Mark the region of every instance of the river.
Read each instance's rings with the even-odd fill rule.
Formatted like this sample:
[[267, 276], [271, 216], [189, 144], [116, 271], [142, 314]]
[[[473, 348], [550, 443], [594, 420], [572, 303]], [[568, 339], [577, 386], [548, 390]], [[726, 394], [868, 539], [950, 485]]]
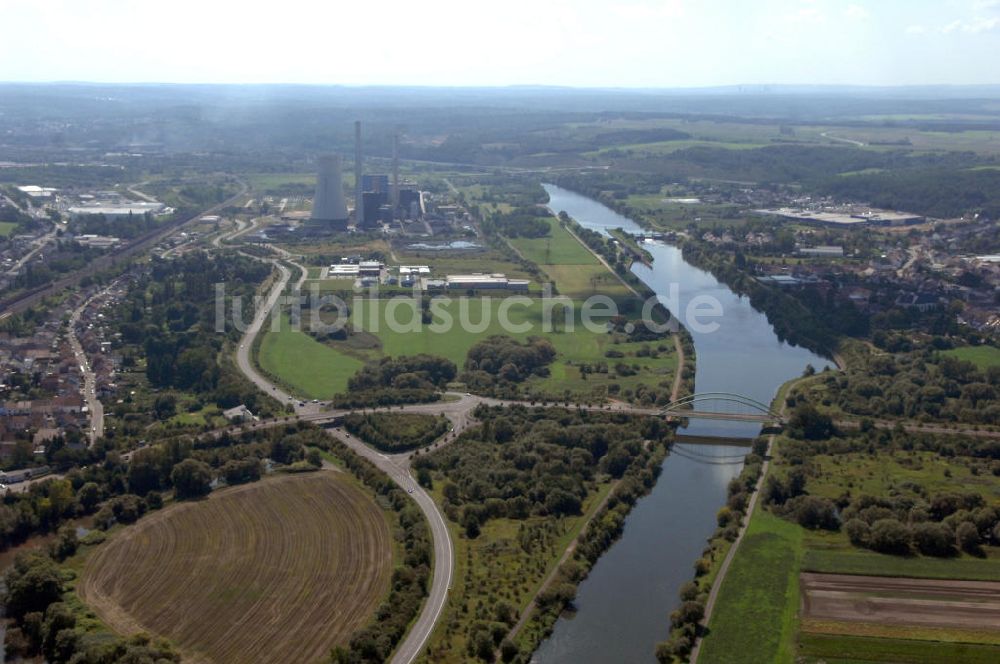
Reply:
[[[663, 464], [661, 476], [650, 494], [640, 500], [627, 518], [622, 536], [596, 563], [587, 579], [579, 586], [574, 614], [560, 617], [551, 636], [541, 644], [531, 661], [543, 664], [655, 663], [654, 646], [669, 636], [669, 613], [680, 604], [676, 594], [683, 583], [693, 578], [693, 566], [715, 528], [715, 513], [725, 503], [727, 483], [740, 471], [746, 446], [678, 443]], [[637, 263], [632, 270], [681, 321], [691, 299], [701, 295], [713, 298], [721, 305], [722, 316], [702, 321], [719, 323], [715, 331], [692, 332], [697, 356], [695, 382], [697, 392], [736, 392], [768, 404], [783, 383], [801, 374], [809, 363], [819, 370], [831, 363], [807, 350], [780, 341], [764, 315], [752, 308], [747, 298], [735, 294], [710, 274], [685, 262], [678, 248], [661, 243], [648, 243], [644, 246], [654, 258], [651, 268]], [[555, 214], [563, 210], [581, 226], [604, 233], [616, 227], [638, 235], [644, 231], [635, 222], [582, 195], [546, 183], [550, 208]], [[760, 426], [743, 422], [695, 421], [684, 433], [747, 439], [757, 434]], [[671, 302], [671, 284], [676, 284], [675, 296]]]

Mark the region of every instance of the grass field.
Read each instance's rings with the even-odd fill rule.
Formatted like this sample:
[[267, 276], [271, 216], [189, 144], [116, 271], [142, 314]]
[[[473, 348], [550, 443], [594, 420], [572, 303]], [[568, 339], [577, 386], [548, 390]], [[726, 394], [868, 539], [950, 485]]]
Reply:
[[[648, 344], [626, 342], [600, 328], [594, 331], [585, 328], [578, 308], [572, 327], [564, 324], [561, 314], [553, 315], [560, 320], [547, 333], [543, 325], [543, 306], [536, 297], [506, 305], [501, 297], [471, 297], [435, 302], [433, 323], [443, 326], [440, 332], [420, 323], [418, 306], [401, 300], [359, 300], [351, 302], [351, 329], [357, 324], [360, 332], [343, 341], [319, 342], [305, 332], [292, 330], [283, 316], [279, 332], [266, 331], [260, 344], [259, 363], [262, 369], [297, 394], [307, 398], [326, 398], [346, 390], [348, 379], [366, 362], [388, 356], [392, 357], [424, 353], [444, 357], [462, 367], [469, 349], [479, 340], [493, 334], [505, 334], [522, 340], [532, 335], [543, 336], [551, 341], [558, 354], [548, 377], [533, 377], [525, 384], [528, 388], [561, 398], [568, 392], [574, 396], [603, 398], [614, 383], [625, 397], [641, 385], [658, 392], [671, 389], [677, 359], [672, 342], [665, 340]], [[515, 331], [501, 323], [501, 307], [507, 307], [506, 319], [514, 326], [529, 326], [526, 331]], [[583, 364], [604, 367], [604, 371], [585, 374], [580, 370]], [[622, 353], [622, 358], [605, 358], [607, 351]], [[389, 326], [390, 320], [399, 323], [398, 327]], [[649, 348], [649, 354], [640, 353], [643, 347]], [[596, 317], [595, 322], [603, 323], [604, 318]]]
[[551, 217], [547, 219], [550, 227], [550, 233], [549, 237], [531, 238], [514, 238], [510, 240], [511, 244], [527, 259], [539, 265], [599, 265], [598, 261], [589, 250], [578, 241], [564, 228], [559, 224], [557, 218]]
[[940, 664], [944, 662], [970, 664], [994, 664], [1000, 656], [1000, 647], [987, 645], [896, 639], [817, 634], [803, 634], [800, 638], [799, 653], [801, 662], [833, 664], [857, 664], [877, 662], [886, 662], [896, 664]]
[[291, 329], [287, 316], [282, 316], [280, 331], [272, 332], [269, 326], [261, 341], [259, 355], [259, 362], [262, 369], [298, 393], [310, 398], [326, 398], [346, 390], [348, 378], [361, 368], [362, 362], [355, 358], [335, 350], [315, 340], [305, 332]]
[[550, 236], [539, 238], [515, 238], [508, 240], [522, 256], [538, 265], [550, 278], [561, 294], [576, 297], [584, 297], [599, 293], [615, 297], [627, 295], [628, 291], [617, 277], [604, 267], [591, 251], [559, 224], [557, 219], [553, 217], [548, 219], [550, 226]]
[[709, 635], [703, 642], [698, 662], [726, 664], [733, 662], [790, 662], [794, 659], [791, 647], [796, 627], [796, 611], [798, 604], [798, 574], [802, 551], [802, 529], [761, 509], [756, 509], [748, 529], [721, 588], [715, 611], [709, 624]]
[[850, 574], [912, 577], [919, 578], [1000, 581], [1000, 560], [993, 558], [979, 558], [968, 556], [957, 558], [936, 558], [921, 556], [902, 558], [854, 548], [845, 548], [832, 550], [808, 549], [805, 553], [802, 564], [803, 571]]
[[122, 634], [145, 631], [171, 639], [187, 654], [186, 660], [220, 662], [317, 662], [325, 659], [331, 647], [345, 643], [354, 630], [366, 624], [388, 590], [393, 548], [387, 519], [371, 498], [338, 472], [324, 471], [311, 474], [282, 476], [213, 493], [207, 500], [174, 504], [119, 532], [89, 556], [76, 591], [106, 624]]
[[1000, 348], [989, 346], [965, 346], [942, 352], [942, 354], [954, 357], [961, 360], [971, 362], [981, 369], [1000, 366]]
[[0, 222], [0, 237], [6, 237], [12, 234], [19, 225], [13, 222]]

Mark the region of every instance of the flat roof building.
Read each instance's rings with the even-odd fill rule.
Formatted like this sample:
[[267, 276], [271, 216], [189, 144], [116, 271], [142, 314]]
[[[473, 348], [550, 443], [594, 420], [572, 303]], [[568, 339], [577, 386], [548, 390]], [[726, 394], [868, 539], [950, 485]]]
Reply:
[[775, 209], [759, 209], [755, 211], [759, 214], [777, 216], [788, 220], [802, 223], [815, 224], [842, 228], [857, 227], [869, 225], [878, 226], [896, 226], [923, 223], [927, 219], [920, 215], [902, 212], [868, 209], [857, 211], [847, 209], [841, 210], [812, 210], [783, 207]]
[[448, 275], [446, 279], [447, 287], [451, 289], [474, 289], [479, 290], [496, 289], [519, 290], [527, 290], [530, 283], [529, 280], [509, 279], [502, 273], [487, 274], [483, 273]]
[[148, 213], [156, 214], [165, 211], [165, 204], [158, 202], [131, 202], [126, 204], [73, 206], [69, 208], [68, 212], [72, 218], [77, 218], [92, 215], [102, 215], [108, 218], [124, 218], [130, 216], [142, 216]]
[[842, 246], [817, 246], [815, 247], [801, 247], [798, 249], [798, 253], [804, 256], [823, 257], [844, 257], [844, 250]]

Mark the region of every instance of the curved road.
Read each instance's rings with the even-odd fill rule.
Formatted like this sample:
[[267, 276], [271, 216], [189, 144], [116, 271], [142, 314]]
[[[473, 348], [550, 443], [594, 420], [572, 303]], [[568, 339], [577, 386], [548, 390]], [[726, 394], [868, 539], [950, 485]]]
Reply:
[[[374, 464], [412, 497], [425, 516], [430, 527], [434, 549], [433, 576], [427, 599], [413, 626], [397, 648], [391, 660], [392, 664], [411, 664], [422, 651], [444, 607], [451, 584], [454, 564], [452, 542], [444, 517], [430, 495], [414, 481], [409, 471], [409, 454], [388, 456], [381, 454], [348, 434], [337, 431], [331, 433], [358, 454]], [[291, 271], [276, 260], [271, 260], [280, 272], [280, 278], [272, 287], [263, 306], [259, 309], [240, 342], [236, 357], [238, 366], [242, 373], [263, 391], [284, 402], [292, 404], [298, 416], [317, 415], [324, 404], [305, 403], [301, 407], [295, 398], [271, 382], [252, 365], [251, 352], [254, 340], [267, 320], [291, 278]], [[305, 269], [296, 286], [301, 287], [306, 275]], [[467, 425], [467, 413], [458, 415]]]

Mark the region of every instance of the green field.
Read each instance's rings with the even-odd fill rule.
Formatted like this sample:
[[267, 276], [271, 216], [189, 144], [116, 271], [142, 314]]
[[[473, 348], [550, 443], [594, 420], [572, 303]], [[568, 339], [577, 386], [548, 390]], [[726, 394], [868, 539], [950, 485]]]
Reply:
[[828, 573], [944, 579], [1000, 581], [1000, 561], [995, 558], [978, 558], [966, 555], [960, 558], [937, 558], [922, 556], [903, 557], [881, 554], [852, 547], [838, 550], [807, 549], [801, 567], [805, 571]]
[[284, 315], [281, 320], [281, 329], [275, 333], [268, 328], [261, 341], [259, 355], [259, 364], [263, 370], [297, 393], [309, 398], [326, 398], [346, 390], [348, 378], [361, 368], [362, 362], [348, 355], [339, 352], [317, 341], [304, 332], [290, 329], [288, 318]]
[[936, 664], [947, 662], [970, 664], [992, 664], [998, 661], [1000, 648], [988, 645], [863, 637], [817, 634], [802, 634], [799, 643], [799, 661], [811, 663], [840, 664], [857, 664], [877, 662], [916, 664]]
[[589, 249], [578, 240], [553, 217], [548, 219], [550, 226], [550, 236], [540, 238], [513, 238], [509, 241], [522, 256], [538, 265], [550, 278], [560, 293], [575, 297], [584, 297], [598, 293], [616, 297], [628, 294], [628, 290], [615, 275], [605, 268]]
[[726, 664], [733, 662], [793, 662], [792, 644], [796, 628], [796, 611], [798, 607], [798, 575], [802, 552], [802, 529], [762, 509], [757, 509], [752, 516], [749, 527], [724, 581], [709, 627], [709, 635], [703, 642], [698, 662]]
[[547, 220], [550, 226], [550, 235], [546, 237], [534, 238], [514, 238], [510, 240], [511, 244], [527, 259], [541, 266], [548, 265], [598, 265], [599, 261], [594, 257], [592, 253], [571, 235], [566, 229], [561, 226], [556, 218], [551, 217]]
[[965, 346], [942, 352], [942, 354], [962, 360], [971, 362], [981, 369], [1000, 366], [1000, 348], [989, 346]]
[[[546, 332], [543, 322], [543, 306], [539, 298], [525, 298], [505, 303], [504, 297], [496, 297], [444, 298], [434, 301], [432, 324], [420, 324], [419, 304], [408, 298], [371, 300], [363, 299], [351, 301], [350, 329], [358, 329], [345, 340], [320, 343], [306, 333], [290, 331], [284, 318], [281, 332], [266, 332], [261, 345], [260, 362], [263, 369], [294, 391], [309, 398], [327, 397], [345, 389], [347, 378], [365, 363], [386, 356], [400, 356], [424, 353], [444, 357], [463, 367], [468, 350], [479, 340], [494, 334], [505, 334], [521, 340], [536, 334], [550, 339], [558, 354], [548, 377], [532, 377], [526, 383], [527, 389], [562, 398], [567, 392], [581, 398], [604, 397], [613, 383], [626, 397], [641, 385], [656, 393], [670, 390], [676, 366], [676, 355], [670, 339], [647, 344], [624, 341], [623, 337], [603, 331], [604, 317], [594, 319], [596, 329], [585, 329], [579, 308], [570, 325], [556, 309], [552, 329]], [[580, 364], [595, 365], [606, 364], [606, 372], [581, 373]], [[513, 328], [508, 330], [501, 322], [501, 308], [507, 308], [505, 316]], [[621, 358], [605, 358], [608, 350], [623, 354]]]
[[0, 237], [6, 237], [12, 234], [18, 226], [18, 224], [13, 222], [0, 222]]

